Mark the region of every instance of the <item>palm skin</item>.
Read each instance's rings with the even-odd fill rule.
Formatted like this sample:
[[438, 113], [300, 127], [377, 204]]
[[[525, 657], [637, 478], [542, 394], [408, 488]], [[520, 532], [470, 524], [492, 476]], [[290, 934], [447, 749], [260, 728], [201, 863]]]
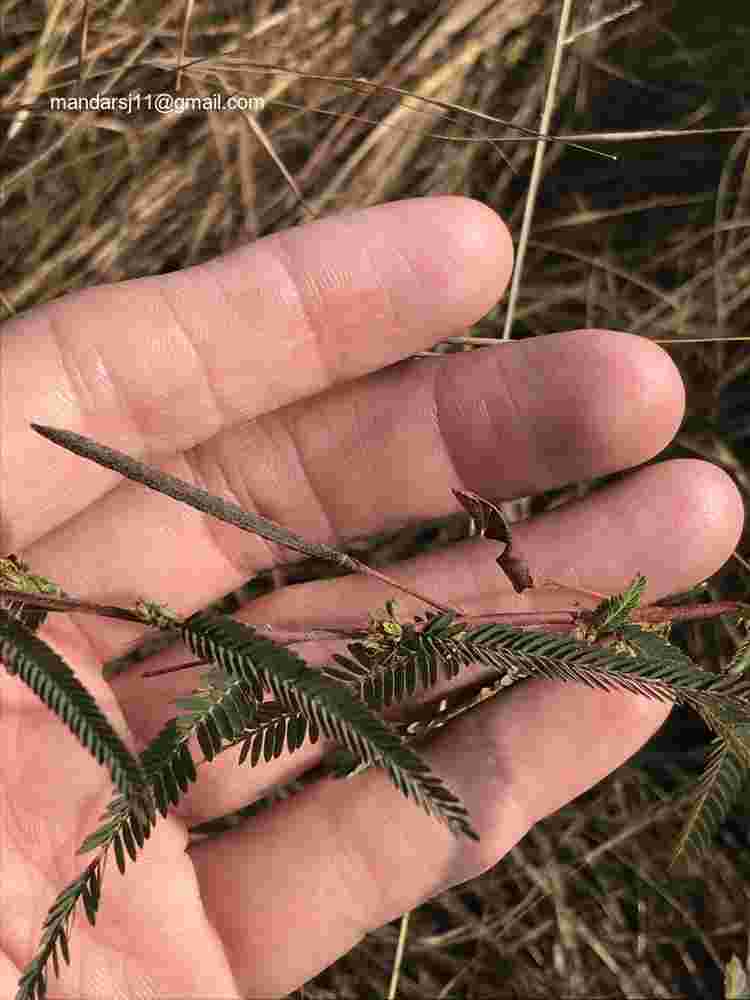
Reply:
[[[78, 597], [126, 605], [141, 596], [156, 598], [183, 614], [211, 602], [288, 552], [208, 519], [56, 448], [33, 433], [30, 421], [78, 430], [271, 517], [304, 536], [330, 543], [458, 509], [451, 487], [505, 499], [639, 465], [661, 451], [678, 428], [685, 400], [680, 376], [665, 351], [641, 338], [600, 330], [575, 331], [445, 359], [393, 364], [478, 320], [502, 293], [513, 261], [509, 234], [494, 213], [469, 199], [443, 197], [399, 202], [276, 235], [192, 270], [88, 290], [33, 310], [3, 327], [3, 499], [0, 544]], [[513, 689], [444, 732], [425, 753], [432, 767], [463, 799], [482, 841], [458, 839], [406, 800], [376, 771], [347, 782], [317, 784], [221, 838], [188, 846], [187, 827], [223, 815], [319, 761], [321, 744], [252, 770], [236, 767], [236, 750], [199, 769], [199, 782], [152, 835], [123, 878], [110, 864], [94, 929], [79, 915], [71, 939], [71, 967], [49, 982], [52, 997], [218, 998], [284, 996], [354, 946], [365, 932], [493, 865], [538, 821], [590, 787], [634, 753], [665, 719], [666, 707], [640, 698], [537, 680]], [[606, 593], [621, 590], [638, 571], [649, 577], [648, 601], [689, 586], [715, 571], [731, 553], [742, 528], [742, 502], [729, 477], [708, 462], [672, 461], [640, 469], [611, 487], [516, 527], [534, 574]], [[34, 955], [47, 908], [93, 855], [74, 855], [112, 797], [106, 774], [17, 679], [1, 675], [2, 801], [0, 816], [0, 935], [2, 996], [13, 996], [20, 972]], [[140, 750], [175, 713], [172, 699], [195, 686], [195, 670], [143, 681], [138, 672], [105, 683], [100, 664], [125, 649], [139, 630], [103, 619], [53, 615], [40, 632], [68, 660], [133, 750]], [[550, 608], [571, 602], [558, 592], [539, 590], [515, 595], [495, 564], [498, 546], [476, 540], [390, 569], [393, 576], [466, 611]], [[243, 610], [243, 620], [299, 627], [360, 621], [394, 594], [370, 578], [346, 577], [282, 589]], [[164, 654], [154, 668], [185, 659], [184, 651]], [[405, 616], [423, 607], [400, 596]], [[304, 647], [305, 657], [321, 660], [327, 650]], [[454, 685], [477, 678], [470, 669]]]

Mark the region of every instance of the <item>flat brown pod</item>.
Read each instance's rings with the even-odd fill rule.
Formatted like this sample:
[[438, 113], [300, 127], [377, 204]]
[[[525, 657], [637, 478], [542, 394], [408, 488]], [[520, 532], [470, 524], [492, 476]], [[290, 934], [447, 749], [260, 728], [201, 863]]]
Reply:
[[470, 491], [453, 489], [452, 491], [460, 503], [475, 521], [480, 536], [505, 543], [506, 547], [502, 554], [496, 560], [501, 569], [509, 579], [515, 591], [519, 593], [534, 586], [532, 577], [526, 560], [513, 544], [510, 526], [498, 505]]

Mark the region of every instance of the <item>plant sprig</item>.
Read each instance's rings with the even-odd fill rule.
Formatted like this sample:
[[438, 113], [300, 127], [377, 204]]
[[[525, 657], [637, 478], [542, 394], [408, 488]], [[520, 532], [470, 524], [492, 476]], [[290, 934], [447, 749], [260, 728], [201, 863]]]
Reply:
[[[742, 602], [640, 607], [647, 580], [639, 573], [622, 594], [602, 598], [594, 609], [575, 608], [552, 612], [510, 612], [474, 619], [403, 586], [332, 547], [308, 541], [280, 526], [80, 435], [34, 424], [34, 429], [56, 443], [191, 506], [305, 554], [325, 558], [350, 571], [367, 573], [438, 608], [408, 622], [398, 620], [394, 600], [360, 629], [329, 629], [327, 636], [348, 639], [346, 655], [334, 654], [331, 663], [315, 669], [286, 647], [326, 633], [262, 630], [213, 612], [199, 611], [183, 619], [152, 600], [140, 600], [132, 610], [75, 599], [11, 555], [0, 561], [0, 661], [23, 680], [110, 772], [118, 792], [104, 813], [101, 826], [84, 840], [78, 853], [99, 849], [99, 854], [56, 899], [46, 919], [38, 951], [21, 976], [16, 1000], [40, 1000], [46, 995], [48, 962], [59, 975], [58, 949], [68, 964], [70, 919], [79, 900], [93, 925], [99, 905], [104, 866], [110, 848], [123, 875], [127, 856], [134, 863], [154, 824], [189, 791], [198, 774], [188, 743], [194, 735], [207, 762], [242, 743], [238, 763], [256, 766], [326, 736], [340, 747], [337, 775], [358, 773], [363, 767], [380, 766], [399, 790], [456, 834], [477, 838], [464, 804], [412, 749], [421, 736], [477, 702], [476, 691], [454, 700], [449, 713], [423, 706], [417, 727], [387, 722], [377, 714], [477, 662], [489, 669], [497, 689], [536, 676], [688, 704], [716, 731], [715, 745], [672, 859], [703, 848], [748, 782], [750, 767], [750, 678], [747, 673], [749, 643], [744, 643], [723, 675], [703, 670], [668, 640], [671, 621], [730, 613], [748, 614]], [[170, 720], [137, 758], [130, 754], [69, 666], [35, 633], [48, 613], [72, 611], [95, 614], [175, 632], [210, 670], [192, 696], [176, 700], [183, 713]], [[466, 490], [453, 493], [476, 521], [481, 535], [506, 545], [497, 562], [517, 592], [535, 586], [529, 567], [498, 505]]]

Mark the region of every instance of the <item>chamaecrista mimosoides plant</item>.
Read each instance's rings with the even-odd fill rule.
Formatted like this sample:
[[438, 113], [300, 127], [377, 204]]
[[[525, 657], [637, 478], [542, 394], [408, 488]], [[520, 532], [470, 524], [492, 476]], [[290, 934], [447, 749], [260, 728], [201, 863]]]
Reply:
[[[68, 964], [70, 925], [79, 900], [92, 926], [98, 911], [104, 865], [111, 847], [119, 872], [125, 873], [126, 855], [134, 862], [158, 818], [178, 803], [198, 776], [188, 742], [194, 734], [206, 760], [242, 743], [238, 763], [253, 766], [317, 741], [321, 733], [341, 747], [328, 771], [342, 777], [373, 765], [381, 767], [399, 790], [456, 833], [477, 839], [465, 807], [412, 748], [426, 735], [471, 707], [488, 693], [533, 676], [581, 683], [607, 690], [619, 689], [692, 707], [717, 734], [673, 857], [673, 863], [686, 852], [704, 850], [750, 778], [750, 638], [721, 675], [702, 669], [668, 640], [672, 621], [734, 613], [748, 632], [741, 602], [640, 607], [646, 578], [639, 574], [622, 594], [602, 598], [596, 608], [543, 613], [502, 613], [475, 620], [404, 587], [348, 555], [321, 543], [312, 543], [277, 524], [72, 432], [31, 424], [36, 431], [57, 444], [213, 516], [301, 552], [377, 578], [438, 608], [408, 622], [399, 622], [393, 600], [362, 629], [280, 634], [269, 628], [267, 633], [212, 611], [198, 611], [183, 620], [152, 600], [139, 600], [133, 610], [74, 599], [12, 555], [0, 559], [0, 662], [29, 686], [109, 772], [116, 791], [96, 830], [81, 843], [78, 854], [97, 850], [97, 855], [55, 899], [45, 920], [37, 953], [20, 977], [16, 1000], [41, 1000], [46, 994], [49, 961], [59, 976], [59, 952]], [[139, 756], [129, 751], [70, 667], [36, 632], [49, 612], [77, 611], [141, 623], [177, 635], [209, 670], [192, 696], [175, 700], [182, 713], [168, 722]], [[535, 584], [499, 507], [474, 493], [454, 489], [455, 496], [474, 519], [480, 535], [506, 544], [497, 562], [518, 593]], [[496, 677], [423, 706], [412, 721], [387, 722], [377, 713], [475, 662], [493, 669]], [[286, 646], [314, 637], [349, 638], [348, 655], [333, 654], [333, 662], [314, 669]]]

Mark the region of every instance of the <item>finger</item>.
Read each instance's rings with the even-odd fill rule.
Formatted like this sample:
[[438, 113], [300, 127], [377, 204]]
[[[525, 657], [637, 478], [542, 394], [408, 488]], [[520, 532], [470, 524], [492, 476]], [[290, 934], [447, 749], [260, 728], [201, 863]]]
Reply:
[[[514, 344], [450, 360], [428, 360], [389, 370], [238, 427], [190, 454], [190, 461], [168, 463], [169, 470], [234, 500], [247, 510], [258, 510], [308, 538], [338, 544], [341, 538], [395, 528], [413, 519], [444, 515], [459, 508], [450, 488], [463, 485], [484, 494], [506, 497], [549, 489], [578, 478], [585, 479], [648, 460], [670, 440], [681, 418], [684, 395], [679, 374], [664, 351], [643, 339], [605, 331], [581, 331]], [[28, 563], [74, 594], [108, 603], [130, 604], [137, 597], [154, 597], [184, 614], [238, 587], [259, 568], [279, 561], [285, 551], [127, 481], [80, 516], [23, 553]], [[118, 655], [137, 632], [89, 618], [80, 623], [105, 658]]]
[[[687, 459], [646, 467], [630, 477], [568, 505], [514, 526], [514, 534], [529, 560], [533, 576], [558, 579], [571, 585], [613, 594], [624, 589], [639, 571], [649, 578], [644, 603], [688, 587], [714, 573], [733, 550], [742, 529], [743, 509], [741, 498], [729, 477], [711, 464]], [[445, 602], [458, 604], [477, 614], [505, 610], [526, 610], [570, 606], [563, 592], [532, 589], [519, 596], [513, 593], [494, 562], [499, 544], [479, 539], [396, 566], [394, 576], [408, 584], [429, 587]], [[239, 808], [280, 783], [289, 781], [320, 760], [328, 745], [321, 742], [252, 769], [237, 766], [238, 750], [228, 751], [202, 770], [199, 783], [176, 809], [189, 824], [199, 823]], [[237, 617], [256, 623], [275, 618], [305, 628], [321, 622], [342, 604], [344, 588], [349, 608], [362, 619], [383, 601], [377, 582], [364, 577], [320, 581], [287, 589], [253, 603]], [[130, 725], [144, 740], [153, 736], [176, 711], [167, 700], [189, 692], [196, 682], [194, 670], [157, 679], [124, 678], [115, 688]], [[430, 699], [489, 673], [486, 669], [472, 665], [451, 683], [443, 682], [429, 693]], [[306, 644], [297, 650], [314, 664], [330, 658], [331, 644], [326, 654]], [[405, 597], [398, 605], [403, 621], [420, 610], [417, 602]], [[183, 651], [159, 659], [162, 665], [186, 659]]]
[[184, 271], [91, 289], [51, 302], [5, 325], [2, 339], [4, 404], [0, 437], [4, 444], [4, 475], [14, 490], [4, 501], [0, 531], [0, 551], [16, 551], [87, 506], [117, 482], [117, 475], [83, 463], [33, 434], [29, 422], [60, 426], [120, 445], [122, 450], [150, 457], [169, 455], [205, 440], [225, 428], [392, 363], [447, 336], [479, 318], [493, 304], [505, 285], [513, 259], [509, 234], [497, 216], [479, 203], [465, 198], [441, 197], [404, 201], [322, 221], [267, 238], [208, 263]]

